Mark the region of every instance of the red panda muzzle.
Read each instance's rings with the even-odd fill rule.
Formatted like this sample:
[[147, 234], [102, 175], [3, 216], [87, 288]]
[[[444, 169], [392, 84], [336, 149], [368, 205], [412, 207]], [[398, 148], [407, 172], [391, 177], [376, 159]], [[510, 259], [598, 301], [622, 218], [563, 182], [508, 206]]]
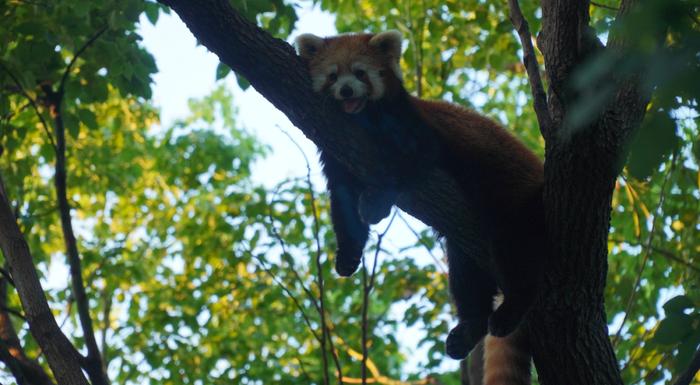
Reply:
[[352, 98], [350, 99], [346, 99], [342, 101], [342, 105], [344, 112], [351, 114], [357, 113], [361, 111], [364, 107], [366, 103], [366, 98]]

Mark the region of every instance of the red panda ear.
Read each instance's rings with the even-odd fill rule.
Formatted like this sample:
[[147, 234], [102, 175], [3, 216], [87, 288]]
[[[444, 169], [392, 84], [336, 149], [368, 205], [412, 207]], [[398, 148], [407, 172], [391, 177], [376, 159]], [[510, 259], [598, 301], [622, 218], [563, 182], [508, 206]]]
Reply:
[[302, 34], [295, 39], [295, 43], [299, 56], [305, 59], [311, 59], [320, 49], [324, 44], [324, 39], [315, 35], [311, 34]]
[[386, 54], [394, 61], [398, 63], [401, 55], [401, 49], [402, 37], [400, 32], [396, 30], [390, 30], [374, 35], [369, 41], [368, 46], [378, 48], [382, 52]]

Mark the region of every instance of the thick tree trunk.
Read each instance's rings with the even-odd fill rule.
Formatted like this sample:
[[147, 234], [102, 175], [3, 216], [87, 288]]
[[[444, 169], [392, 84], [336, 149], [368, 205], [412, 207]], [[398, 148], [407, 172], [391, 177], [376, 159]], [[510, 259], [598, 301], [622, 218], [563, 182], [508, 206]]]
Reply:
[[[544, 195], [548, 242], [546, 276], [542, 293], [525, 326], [528, 332], [538, 373], [542, 384], [622, 384], [618, 366], [609, 338], [603, 298], [607, 272], [607, 245], [613, 189], [624, 155], [624, 147], [631, 133], [641, 122], [650, 95], [640, 92], [634, 79], [619, 80], [617, 94], [594, 121], [587, 126], [574, 129], [567, 114], [577, 97], [569, 85], [570, 77], [586, 59], [603, 50], [623, 49], [623, 43], [612, 37], [609, 46], [604, 49], [589, 26], [588, 1], [570, 2], [542, 0], [542, 30], [537, 40], [543, 54], [550, 85], [548, 106], [553, 126], [546, 138], [545, 189]], [[624, 15], [632, 5], [632, 1], [623, 2], [619, 17]]]
[[27, 357], [14, 327], [10, 318], [10, 314], [7, 308], [7, 284], [8, 280], [5, 278], [0, 278], [0, 359], [12, 373], [18, 385], [54, 385], [54, 383], [38, 362]]
[[[641, 120], [648, 96], [641, 95], [633, 82], [620, 83], [620, 91], [601, 116], [588, 126], [572, 134], [565, 125], [567, 109], [575, 99], [565, 85], [584, 58], [602, 48], [588, 28], [588, 2], [542, 0], [543, 28], [539, 42], [544, 55], [550, 85], [548, 107], [551, 123], [550, 132], [546, 132], [545, 197], [548, 244], [543, 254], [547, 255], [544, 290], [523, 326], [529, 335], [535, 362], [542, 384], [621, 384], [620, 374], [608, 336], [603, 297], [607, 267], [607, 240], [612, 192], [624, 143], [631, 131]], [[238, 15], [225, 0], [160, 0], [174, 9], [201, 42], [219, 56], [221, 60], [246, 77], [257, 90], [283, 112], [317, 145], [336, 157], [360, 178], [377, 165], [378, 149], [340, 116], [322, 108], [318, 96], [311, 91], [307, 72], [289, 45], [272, 37]], [[403, 195], [399, 202], [400, 207], [454, 240], [467, 252], [479, 242], [470, 208], [449, 176], [439, 170], [433, 172], [422, 187]], [[623, 2], [622, 13], [629, 4]]]
[[15, 217], [12, 212], [9, 200], [0, 179], [0, 246], [10, 267], [10, 271], [20, 298], [31, 333], [45, 356], [58, 383], [63, 384], [77, 385], [88, 384], [82, 372], [80, 364], [81, 356], [60, 329], [49, 307], [37, 273], [27, 244], [17, 224]]

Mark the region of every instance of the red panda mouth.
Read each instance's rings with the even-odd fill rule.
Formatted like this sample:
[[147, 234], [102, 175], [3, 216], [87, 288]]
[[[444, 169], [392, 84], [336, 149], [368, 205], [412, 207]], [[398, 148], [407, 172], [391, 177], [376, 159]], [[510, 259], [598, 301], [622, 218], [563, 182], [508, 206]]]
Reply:
[[342, 105], [344, 112], [351, 114], [357, 113], [361, 111], [364, 107], [366, 103], [366, 98], [349, 98], [351, 99], [346, 99], [342, 101]]

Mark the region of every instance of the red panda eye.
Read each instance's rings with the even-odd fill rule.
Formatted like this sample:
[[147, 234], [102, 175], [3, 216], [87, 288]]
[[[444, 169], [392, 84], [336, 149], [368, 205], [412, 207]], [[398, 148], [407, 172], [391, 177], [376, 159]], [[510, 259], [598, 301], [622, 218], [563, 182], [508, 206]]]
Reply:
[[358, 78], [361, 78], [365, 76], [366, 74], [366, 72], [365, 71], [361, 69], [358, 69], [354, 71], [354, 75]]
[[336, 73], [332, 73], [328, 75], [328, 78], [331, 82], [335, 82], [336, 81], [338, 77]]

